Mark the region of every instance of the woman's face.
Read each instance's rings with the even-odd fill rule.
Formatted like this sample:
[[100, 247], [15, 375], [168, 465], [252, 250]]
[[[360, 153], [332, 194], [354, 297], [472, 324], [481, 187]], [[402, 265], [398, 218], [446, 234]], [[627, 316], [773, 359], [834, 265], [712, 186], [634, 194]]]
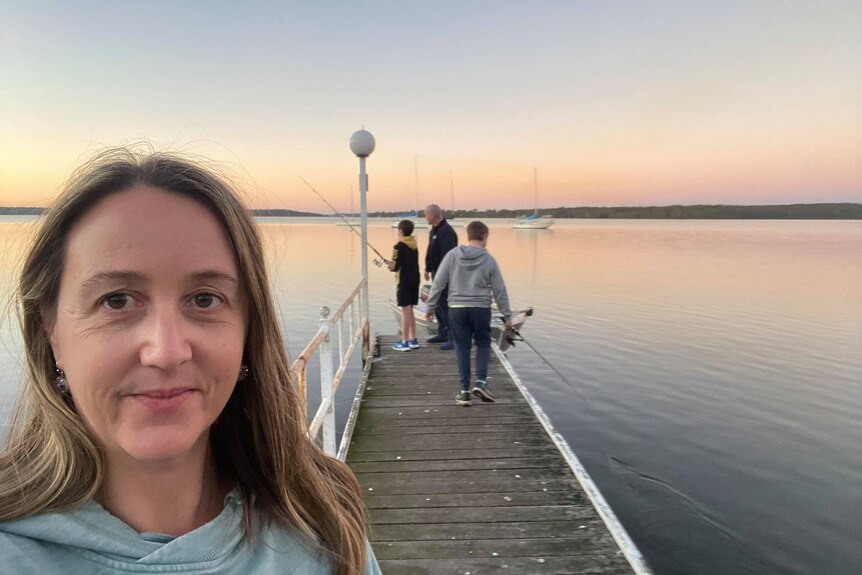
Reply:
[[55, 360], [64, 372], [77, 410], [98, 439], [108, 458], [127, 458], [141, 462], [168, 462], [207, 448], [209, 428], [222, 411], [236, 384], [243, 353], [247, 324], [247, 304], [232, 249], [218, 221], [205, 207], [191, 199], [148, 187], [136, 187], [110, 196], [96, 205], [74, 225], [68, 237], [55, 321], [48, 329]]

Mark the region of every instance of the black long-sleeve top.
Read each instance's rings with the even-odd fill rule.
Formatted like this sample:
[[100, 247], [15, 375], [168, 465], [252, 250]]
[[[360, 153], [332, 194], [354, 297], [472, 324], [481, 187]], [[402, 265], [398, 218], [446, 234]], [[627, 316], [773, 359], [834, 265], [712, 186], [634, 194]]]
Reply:
[[429, 243], [426, 251], [425, 266], [425, 271], [434, 274], [440, 266], [444, 256], [458, 245], [458, 235], [445, 218], [436, 226], [432, 227], [429, 236]]

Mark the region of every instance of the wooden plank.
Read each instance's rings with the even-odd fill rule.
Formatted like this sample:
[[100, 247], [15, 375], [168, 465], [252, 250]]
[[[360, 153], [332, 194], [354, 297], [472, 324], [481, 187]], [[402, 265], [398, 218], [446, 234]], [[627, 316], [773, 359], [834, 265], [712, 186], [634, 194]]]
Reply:
[[378, 399], [367, 407], [372, 408], [388, 408], [403, 411], [407, 409], [416, 409], [418, 413], [424, 414], [446, 412], [449, 408], [456, 407], [461, 410], [459, 415], [465, 420], [480, 414], [484, 416], [500, 416], [505, 408], [512, 406], [518, 406], [517, 402], [505, 397], [499, 397], [499, 393], [494, 393], [495, 403], [486, 403], [471, 398], [471, 405], [465, 407], [456, 404], [455, 399], [458, 392], [453, 390], [435, 401], [426, 397], [394, 397]]
[[459, 425], [483, 425], [487, 424], [501, 426], [506, 426], [522, 424], [536, 425], [535, 417], [528, 415], [509, 414], [508, 410], [502, 414], [478, 410], [470, 414], [485, 415], [481, 418], [443, 417], [436, 413], [432, 415], [427, 414], [423, 417], [417, 417], [413, 419], [402, 417], [395, 418], [391, 420], [378, 419], [374, 420], [368, 419], [357, 423], [354, 429], [369, 432], [381, 430], [390, 432], [399, 431], [416, 427], [444, 427]]
[[[572, 555], [602, 555], [603, 551], [608, 552], [607, 541], [600, 538], [596, 540], [587, 535], [578, 536], [577, 532], [565, 537], [541, 538], [507, 540], [487, 539], [469, 539], [405, 542], [388, 542], [375, 548], [376, 555], [382, 560], [395, 559], [440, 559], [478, 557], [534, 557]], [[615, 552], [610, 552], [611, 556], [607, 558], [610, 563]]]
[[610, 557], [602, 553], [601, 555], [582, 555], [535, 557], [484, 557], [478, 558], [471, 556], [451, 560], [433, 559], [405, 559], [380, 561], [381, 570], [387, 575], [466, 575], [498, 575], [502, 572], [520, 575], [612, 575], [631, 574], [631, 569], [622, 557]]
[[[493, 449], [501, 449], [521, 447], [539, 447], [553, 445], [547, 437], [520, 437], [516, 436], [500, 437], [495, 434], [486, 434], [466, 437], [462, 435], [439, 434], [435, 436], [433, 442], [428, 437], [404, 436], [386, 436], [384, 440], [372, 441], [365, 437], [358, 437], [351, 442], [350, 451], [358, 453], [370, 452], [393, 451], [432, 450], [437, 449], [451, 451], [469, 451], [474, 454], [476, 450]], [[382, 436], [373, 436], [377, 439]]]
[[594, 510], [581, 505], [554, 505], [541, 507], [529, 506], [511, 507], [447, 508], [443, 509], [433, 508], [407, 509], [369, 509], [369, 516], [375, 524], [456, 523], [479, 523], [527, 521], [570, 521], [577, 522], [596, 517]]
[[410, 541], [459, 540], [474, 539], [479, 533], [482, 539], [520, 539], [551, 538], [573, 530], [601, 530], [603, 526], [598, 518], [576, 522], [574, 526], [571, 521], [512, 522], [476, 523], [395, 524], [380, 524], [373, 527], [370, 536], [371, 542]]
[[[476, 403], [475, 407], [487, 407], [491, 409], [482, 409], [472, 410], [456, 404], [453, 398], [458, 389], [447, 389], [447, 395], [451, 394], [452, 401], [443, 401], [441, 405], [433, 405], [434, 409], [444, 417], [465, 419], [478, 414], [489, 417], [532, 416], [533, 412], [528, 404], [516, 399], [513, 393], [505, 408], [495, 409], [501, 407], [494, 403], [485, 404], [481, 402]], [[406, 406], [403, 410], [379, 404], [380, 399], [374, 398], [367, 401], [363, 400], [363, 405], [360, 415], [376, 419], [381, 415], [407, 417], [416, 416], [423, 417], [424, 410], [422, 405]], [[495, 390], [495, 397], [500, 394], [499, 390]], [[366, 416], [365, 409], [369, 410]]]
[[[406, 370], [402, 373], [395, 373], [382, 377], [376, 377], [370, 381], [371, 389], [369, 393], [373, 396], [382, 394], [405, 393], [415, 393], [435, 389], [456, 389], [459, 385], [459, 376], [457, 372], [437, 371], [439, 372], [418, 374], [414, 372]], [[486, 381], [492, 384], [505, 385], [507, 376], [504, 371], [489, 371]]]
[[562, 468], [559, 458], [552, 455], [533, 457], [507, 458], [448, 460], [424, 461], [402, 460], [375, 462], [355, 462], [351, 466], [356, 473], [381, 472], [393, 472], [398, 473], [410, 471], [461, 470], [486, 470], [531, 468], [535, 469], [548, 468]]
[[[500, 422], [500, 428], [505, 429], [506, 425], [510, 423], [510, 419], [515, 418], [523, 422], [526, 415], [518, 406], [509, 406], [505, 412], [490, 409], [468, 408], [452, 405], [447, 405], [430, 408], [417, 407], [405, 408], [380, 408], [363, 405], [363, 409], [367, 409], [367, 413], [357, 418], [357, 428], [398, 427], [412, 427], [411, 413], [417, 426], [436, 417], [442, 422], [447, 420], [453, 425], [473, 425]], [[465, 414], [465, 409], [470, 409], [469, 415]], [[452, 414], [455, 407], [459, 410]]]
[[416, 452], [429, 452], [442, 450], [451, 452], [453, 460], [472, 457], [487, 458], [502, 450], [512, 450], [513, 454], [531, 456], [531, 450], [536, 450], [536, 455], [541, 455], [544, 451], [552, 450], [555, 446], [544, 438], [534, 436], [526, 437], [513, 435], [479, 434], [454, 436], [450, 434], [437, 434], [421, 436], [406, 434], [402, 436], [360, 436], [351, 441], [351, 450], [358, 455], [371, 452], [386, 452], [406, 457]]
[[545, 455], [558, 455], [559, 453], [555, 446], [532, 447], [493, 449], [485, 449], [480, 453], [469, 450], [454, 451], [440, 450], [429, 451], [423, 450], [406, 451], [402, 450], [395, 451], [363, 452], [350, 452], [348, 460], [351, 465], [355, 462], [396, 461], [418, 461], [473, 460], [512, 457], [525, 457]]
[[[385, 366], [386, 369], [375, 374], [375, 380], [396, 377], [406, 375], [411, 377], [417, 375], [430, 376], [436, 376], [440, 374], [450, 374], [457, 378], [459, 372], [454, 354], [436, 354], [432, 353], [425, 355], [421, 352], [407, 356], [391, 359], [375, 360], [374, 367]], [[507, 375], [504, 368], [498, 363], [489, 363], [488, 375], [497, 375], [501, 378], [505, 379]], [[475, 355], [471, 355], [471, 365], [475, 367]]]
[[434, 494], [406, 495], [401, 494], [393, 495], [378, 495], [366, 494], [364, 499], [368, 509], [403, 509], [422, 508], [432, 506], [436, 508], [453, 507], [486, 507], [517, 506], [566, 505], [585, 504], [585, 496], [577, 491], [565, 490], [526, 492], [518, 491], [487, 493], [487, 492], [466, 494], [459, 492], [444, 495]]
[[424, 426], [357, 427], [353, 430], [360, 433], [365, 437], [374, 437], [379, 436], [383, 439], [394, 434], [426, 436], [431, 435], [445, 435], [455, 433], [464, 435], [496, 433], [500, 429], [519, 432], [523, 434], [533, 434], [537, 432], [535, 424], [527, 422], [499, 424], [476, 422], [464, 422], [462, 423], [454, 423], [448, 426], [442, 426], [436, 425]]
[[[382, 393], [388, 393], [396, 390], [405, 392], [426, 390], [432, 388], [458, 387], [459, 375], [457, 371], [443, 370], [437, 369], [424, 371], [420, 375], [412, 367], [410, 370], [394, 371], [383, 376], [378, 376], [369, 381], [372, 389], [368, 391], [373, 394]], [[489, 370], [487, 381], [501, 383], [506, 381], [508, 374], [502, 370]]]
[[[436, 494], [445, 493], [484, 493], [489, 491], [490, 486], [484, 482], [453, 483], [436, 481], [420, 481], [411, 482], [391, 482], [372, 484], [362, 484], [363, 493], [378, 495]], [[579, 488], [578, 482], [573, 478], [567, 479], [506, 479], [498, 480], [493, 487], [495, 492], [509, 492], [519, 490], [523, 492], [558, 491], [564, 491]]]
[[571, 471], [567, 468], [560, 466], [555, 467], [503, 469], [479, 470], [425, 470], [396, 472], [369, 472], [355, 473], [363, 485], [371, 485], [383, 483], [395, 483], [423, 481], [450, 482], [458, 483], [471, 482], [484, 482], [493, 484], [503, 480], [535, 480], [573, 478]]

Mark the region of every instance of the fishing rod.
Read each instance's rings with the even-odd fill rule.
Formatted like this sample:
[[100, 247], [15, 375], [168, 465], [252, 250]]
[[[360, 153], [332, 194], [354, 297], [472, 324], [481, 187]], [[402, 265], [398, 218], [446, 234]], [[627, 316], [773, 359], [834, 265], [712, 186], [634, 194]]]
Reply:
[[574, 393], [587, 403], [587, 400], [584, 396], [572, 383], [568, 381], [564, 375], [551, 364], [549, 360], [516, 329], [513, 327], [510, 329], [514, 336], [508, 336], [511, 344], [514, 345], [515, 340], [523, 342], [560, 378], [570, 389]]
[[[340, 217], [353, 233], [362, 238], [361, 233], [356, 230], [354, 225], [349, 222], [344, 215], [339, 212], [334, 206], [308, 182], [301, 176], [297, 177], [329, 207], [334, 213]], [[370, 242], [366, 241], [366, 243], [382, 261], [375, 259], [373, 263], [380, 268], [381, 263], [388, 263], [388, 261]]]

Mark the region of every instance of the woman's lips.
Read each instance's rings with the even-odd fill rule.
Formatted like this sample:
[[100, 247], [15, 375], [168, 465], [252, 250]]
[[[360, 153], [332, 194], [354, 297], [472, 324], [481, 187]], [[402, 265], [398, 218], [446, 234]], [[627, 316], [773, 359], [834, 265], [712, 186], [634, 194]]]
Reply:
[[190, 388], [175, 388], [171, 389], [160, 389], [132, 394], [129, 397], [145, 407], [154, 411], [169, 411], [179, 408], [192, 394], [197, 393], [197, 390]]

